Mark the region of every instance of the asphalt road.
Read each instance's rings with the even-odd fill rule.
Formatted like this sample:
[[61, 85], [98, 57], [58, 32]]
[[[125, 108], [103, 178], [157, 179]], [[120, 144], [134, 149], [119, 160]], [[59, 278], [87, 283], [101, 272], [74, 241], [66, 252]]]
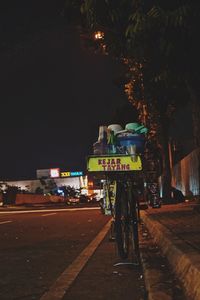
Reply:
[[182, 300], [186, 299], [183, 289], [179, 281], [174, 275], [167, 260], [143, 223], [139, 225], [140, 247], [142, 266], [132, 264], [131, 258], [121, 262], [118, 255], [115, 243], [110, 241], [109, 216], [102, 215], [98, 207], [81, 207], [76, 206], [68, 208], [54, 207], [48, 208], [42, 207], [24, 209], [3, 207], [0, 211], [0, 264], [1, 268], [0, 289], [0, 300], [87, 300], [100, 299], [127, 300], [132, 299], [136, 300], [157, 299], [153, 295], [165, 297], [170, 300]]
[[75, 207], [67, 210], [63, 209], [36, 210], [24, 212], [15, 211], [5, 212], [0, 211], [0, 264], [1, 268], [0, 291], [0, 300], [23, 300], [40, 299], [44, 296], [45, 292], [49, 291], [58, 279], [61, 281], [64, 287], [66, 283], [60, 275], [64, 272], [68, 273], [72, 264], [74, 269], [79, 269], [81, 254], [83, 259], [88, 256], [89, 261], [72, 284], [64, 297], [48, 295], [47, 299], [69, 299], [67, 300], [82, 299], [128, 299], [134, 292], [135, 300], [144, 299], [144, 286], [141, 270], [128, 265], [116, 267], [115, 263], [119, 262], [115, 245], [109, 241], [109, 232], [92, 256], [88, 250], [89, 245], [95, 241], [97, 237], [108, 222], [111, 217], [102, 215], [99, 209], [94, 207], [86, 210]]
[[39, 211], [23, 213], [18, 213], [0, 214], [0, 264], [1, 268], [0, 291], [0, 300], [29, 299], [39, 299], [42, 294], [49, 288], [60, 274], [79, 254], [97, 234], [103, 226], [109, 220], [100, 214], [99, 210], [91, 210], [81, 211], [77, 210], [65, 211], [64, 210], [56, 211]]

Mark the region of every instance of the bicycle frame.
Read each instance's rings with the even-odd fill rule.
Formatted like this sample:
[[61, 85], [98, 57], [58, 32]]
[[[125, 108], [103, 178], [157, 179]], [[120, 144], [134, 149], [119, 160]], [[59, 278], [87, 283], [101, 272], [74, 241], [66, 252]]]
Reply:
[[[139, 238], [138, 234], [139, 212], [139, 207], [137, 191], [143, 178], [142, 165], [142, 161], [139, 155], [133, 157], [130, 155], [118, 155], [112, 156], [108, 155], [99, 157], [93, 156], [88, 157], [88, 171], [98, 173], [103, 176], [105, 180], [106, 198], [106, 214], [110, 214], [112, 216], [114, 224], [114, 230], [115, 238], [120, 258], [125, 259], [129, 257], [130, 253], [139, 261]], [[109, 186], [112, 185], [112, 194]], [[130, 251], [131, 245], [132, 247], [132, 251]]]
[[116, 188], [116, 193], [115, 202], [110, 201], [110, 206], [111, 214], [113, 218], [115, 238], [120, 258], [124, 259], [128, 258], [130, 253], [133, 257], [139, 259], [139, 246], [138, 225], [140, 221], [139, 205], [136, 187], [137, 185], [137, 180], [130, 174], [123, 174], [123, 178], [120, 174], [115, 174]]

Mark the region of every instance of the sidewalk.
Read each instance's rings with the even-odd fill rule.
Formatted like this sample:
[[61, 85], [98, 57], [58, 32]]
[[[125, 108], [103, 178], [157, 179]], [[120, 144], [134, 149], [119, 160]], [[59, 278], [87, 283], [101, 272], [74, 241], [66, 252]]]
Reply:
[[[164, 205], [158, 209], [149, 208], [141, 213], [142, 220], [157, 244], [161, 249], [163, 254], [167, 257], [172, 268], [177, 277], [179, 278], [185, 289], [188, 299], [193, 300], [200, 300], [200, 213], [199, 206], [194, 203], [180, 203], [182, 204], [170, 205]], [[150, 289], [155, 287], [148, 286]]]

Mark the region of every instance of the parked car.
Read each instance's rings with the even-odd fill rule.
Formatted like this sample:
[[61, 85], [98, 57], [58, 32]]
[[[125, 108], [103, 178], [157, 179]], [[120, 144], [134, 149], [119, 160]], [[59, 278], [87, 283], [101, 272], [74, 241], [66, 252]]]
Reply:
[[67, 204], [70, 205], [74, 205], [79, 204], [80, 201], [78, 197], [68, 197], [67, 200]]

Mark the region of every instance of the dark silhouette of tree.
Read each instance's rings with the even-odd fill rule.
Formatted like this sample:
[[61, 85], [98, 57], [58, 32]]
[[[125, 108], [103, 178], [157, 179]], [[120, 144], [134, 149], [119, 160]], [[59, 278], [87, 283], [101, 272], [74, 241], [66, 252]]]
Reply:
[[138, 113], [136, 109], [136, 108], [132, 107], [134, 106], [130, 104], [132, 103], [128, 103], [121, 106], [117, 107], [113, 113], [113, 116], [111, 116], [110, 122], [115, 124], [119, 124], [124, 128], [127, 123], [136, 122], [138, 121]]
[[145, 1], [139, 0], [132, 1], [124, 0], [118, 0], [112, 1], [108, 0], [94, 1], [96, 0], [75, 1], [67, 0], [68, 5], [74, 5], [82, 12], [81, 23], [89, 31], [89, 36], [93, 37], [93, 33], [98, 31], [103, 33], [100, 38], [93, 41], [96, 45], [95, 50], [99, 48], [102, 53], [113, 55], [122, 61], [127, 67], [125, 88], [129, 101], [137, 108], [139, 115], [139, 120], [150, 128], [149, 134], [149, 138], [156, 141], [162, 147], [164, 186], [164, 197], [168, 198], [170, 195], [170, 188], [171, 178], [169, 160], [168, 143], [170, 138], [169, 131], [169, 125], [174, 112], [189, 102], [192, 107], [194, 146], [199, 148], [200, 144], [200, 113], [199, 96], [200, 92], [199, 81], [199, 61], [200, 63], [199, 53], [200, 47], [197, 41], [200, 26], [200, 5], [197, 1], [175, 0], [164, 1], [158, 0]]

